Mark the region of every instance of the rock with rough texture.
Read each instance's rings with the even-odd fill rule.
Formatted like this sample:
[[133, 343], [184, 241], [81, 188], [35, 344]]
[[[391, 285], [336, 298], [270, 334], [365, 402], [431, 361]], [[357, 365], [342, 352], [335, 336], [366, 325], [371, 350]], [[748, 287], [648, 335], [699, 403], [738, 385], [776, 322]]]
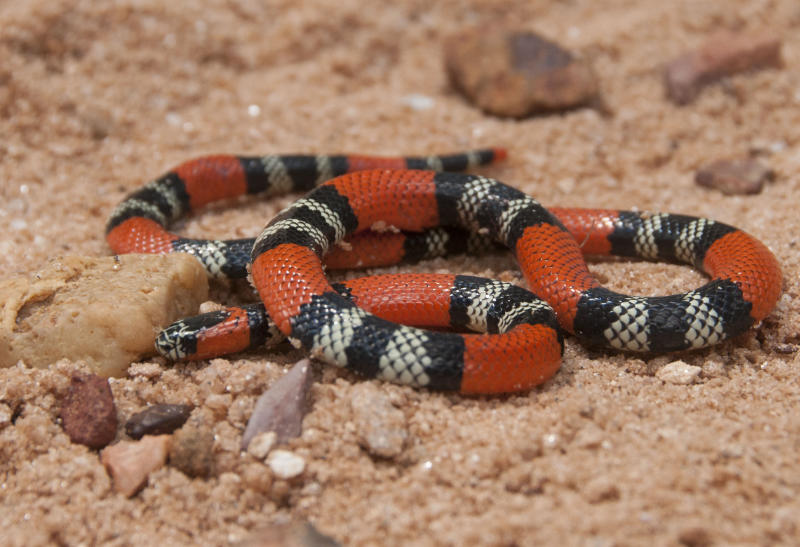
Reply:
[[699, 93], [702, 88], [725, 77], [741, 72], [763, 68], [780, 68], [782, 64], [780, 39], [773, 34], [763, 33], [757, 34], [734, 33], [727, 31], [714, 33], [699, 49], [684, 54], [670, 62], [665, 69], [665, 83], [668, 96], [674, 102], [682, 105], [691, 102]]
[[76, 373], [72, 377], [69, 389], [63, 401], [60, 414], [63, 428], [72, 442], [82, 444], [94, 449], [103, 448], [115, 438], [118, 422], [117, 415], [112, 393], [107, 378], [88, 374]]
[[178, 469], [188, 476], [193, 477], [205, 478], [211, 476], [214, 471], [214, 458], [213, 453], [214, 437], [212, 431], [201, 425], [190, 422], [174, 433], [171, 448], [169, 453], [170, 465]]
[[103, 450], [101, 454], [101, 461], [112, 477], [115, 491], [129, 497], [133, 495], [143, 487], [152, 472], [162, 467], [166, 462], [169, 451], [170, 435], [161, 435], [159, 436], [147, 436], [138, 441], [122, 441]]
[[28, 277], [13, 278], [0, 282], [0, 366], [11, 366], [21, 360], [30, 366], [43, 368], [62, 358], [85, 361], [95, 373], [104, 376], [122, 376], [131, 362], [154, 353], [154, 341], [157, 330], [181, 317], [196, 313], [200, 303], [207, 299], [208, 286], [207, 275], [195, 257], [184, 254], [164, 255], [124, 255], [102, 258], [71, 256], [54, 259], [40, 271]]
[[336, 547], [340, 544], [331, 538], [322, 534], [309, 522], [294, 521], [275, 525], [254, 531], [246, 540], [241, 543], [239, 547]]
[[267, 463], [276, 478], [287, 480], [294, 478], [302, 474], [305, 469], [305, 460], [300, 456], [290, 451], [278, 449], [272, 451], [267, 459]]
[[719, 190], [726, 195], [746, 194], [756, 194], [761, 192], [766, 182], [773, 181], [775, 172], [753, 159], [746, 158], [744, 159], [726, 159], [718, 160], [700, 168], [695, 175], [695, 181], [698, 185]]
[[283, 444], [289, 439], [299, 436], [302, 431], [302, 421], [308, 409], [308, 394], [313, 380], [309, 359], [299, 361], [281, 378], [262, 394], [256, 403], [255, 407], [242, 438], [242, 449], [246, 451], [252, 439], [260, 433], [272, 431], [276, 433], [276, 444]]
[[157, 404], [151, 406], [140, 412], [132, 416], [125, 424], [125, 431], [131, 438], [138, 439], [146, 435], [152, 435], [169, 434], [182, 426], [188, 418], [191, 412], [192, 407], [188, 405], [170, 404]]
[[660, 368], [656, 373], [656, 377], [666, 383], [681, 385], [686, 385], [694, 383], [697, 379], [702, 371], [701, 367], [690, 365], [680, 360], [669, 363]]
[[353, 419], [359, 436], [359, 442], [371, 455], [386, 458], [392, 458], [397, 456], [402, 452], [405, 441], [408, 436], [406, 419], [402, 411], [393, 405], [386, 395], [373, 384], [364, 382], [353, 386], [351, 397], [351, 405], [354, 415]]
[[445, 60], [451, 83], [479, 107], [489, 113], [501, 116], [521, 117], [537, 113], [570, 109], [599, 99], [597, 80], [590, 65], [559, 46], [532, 32], [521, 32], [479, 29], [466, 31], [450, 38], [445, 45]]

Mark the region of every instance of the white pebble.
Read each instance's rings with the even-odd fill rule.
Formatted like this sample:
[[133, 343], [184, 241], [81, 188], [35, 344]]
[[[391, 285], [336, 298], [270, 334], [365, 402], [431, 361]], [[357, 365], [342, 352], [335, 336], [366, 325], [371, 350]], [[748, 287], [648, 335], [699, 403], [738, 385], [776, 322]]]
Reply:
[[679, 360], [668, 364], [660, 368], [655, 374], [657, 378], [667, 383], [682, 385], [687, 385], [695, 382], [702, 370], [701, 367], [691, 365]]
[[303, 473], [305, 466], [305, 462], [303, 458], [289, 451], [279, 449], [271, 452], [267, 460], [267, 463], [275, 476], [281, 479], [290, 479], [298, 476]]
[[434, 104], [434, 99], [428, 96], [420, 94], [410, 94], [402, 98], [403, 103], [410, 107], [412, 110], [421, 111], [428, 110], [432, 108]]

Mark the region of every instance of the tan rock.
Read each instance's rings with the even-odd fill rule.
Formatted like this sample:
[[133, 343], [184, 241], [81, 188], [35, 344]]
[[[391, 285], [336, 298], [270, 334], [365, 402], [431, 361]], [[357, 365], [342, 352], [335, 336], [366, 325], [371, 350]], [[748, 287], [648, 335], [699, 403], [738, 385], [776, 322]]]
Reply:
[[208, 478], [215, 472], [215, 462], [213, 453], [214, 441], [214, 435], [212, 431], [200, 422], [194, 422], [190, 421], [174, 433], [173, 440], [170, 450], [170, 465], [190, 477]]
[[273, 431], [267, 431], [256, 435], [250, 442], [247, 448], [247, 452], [255, 458], [263, 461], [275, 445], [277, 440], [277, 434]]
[[402, 451], [408, 435], [406, 418], [402, 411], [393, 405], [386, 394], [377, 388], [373, 383], [363, 382], [352, 387], [351, 404], [354, 415], [354, 421], [359, 437], [360, 444], [372, 455], [384, 458], [392, 458], [398, 456]]
[[679, 360], [670, 363], [660, 368], [656, 373], [655, 376], [664, 382], [679, 385], [688, 385], [694, 383], [698, 378], [702, 370], [701, 367], [691, 365]]
[[41, 270], [29, 276], [0, 281], [0, 366], [11, 366], [21, 360], [30, 366], [43, 368], [62, 358], [85, 361], [97, 374], [105, 376], [122, 376], [130, 363], [154, 353], [154, 340], [158, 329], [184, 316], [195, 314], [200, 303], [207, 299], [208, 283], [206, 274], [197, 260], [186, 253], [165, 255], [121, 255], [117, 257], [92, 257], [70, 256], [53, 259]]
[[129, 497], [133, 495], [145, 484], [150, 473], [162, 467], [166, 462], [171, 440], [170, 435], [161, 435], [159, 436], [146, 436], [138, 441], [122, 441], [104, 449], [101, 454], [101, 461], [113, 478], [115, 491]]

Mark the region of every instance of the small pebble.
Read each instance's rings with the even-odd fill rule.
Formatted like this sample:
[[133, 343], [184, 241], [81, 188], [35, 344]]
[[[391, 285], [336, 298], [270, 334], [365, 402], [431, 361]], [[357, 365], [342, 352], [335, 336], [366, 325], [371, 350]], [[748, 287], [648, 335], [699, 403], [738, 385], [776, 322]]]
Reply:
[[305, 460], [301, 457], [287, 450], [278, 449], [272, 451], [267, 458], [267, 463], [276, 478], [287, 480], [301, 475], [305, 469]]
[[284, 376], [277, 381], [260, 396], [246, 427], [242, 439], [242, 449], [247, 450], [249, 443], [257, 434], [272, 431], [276, 433], [276, 444], [282, 444], [292, 438], [299, 436], [302, 431], [302, 421], [308, 410], [308, 394], [313, 380], [309, 359], [303, 359], [295, 364]]
[[656, 373], [656, 377], [666, 383], [681, 385], [686, 385], [694, 383], [700, 375], [702, 368], [697, 366], [690, 365], [682, 361], [674, 361], [660, 368]]
[[434, 99], [428, 96], [420, 94], [411, 94], [403, 97], [402, 101], [413, 110], [418, 111], [430, 110], [434, 105]]
[[766, 182], [774, 180], [774, 171], [753, 159], [722, 159], [709, 164], [699, 169], [695, 175], [695, 181], [698, 185], [716, 189], [727, 195], [744, 194], [757, 194], [761, 192]]
[[725, 77], [744, 71], [769, 67], [778, 68], [782, 67], [781, 50], [781, 42], [776, 33], [748, 34], [722, 31], [713, 35], [698, 49], [684, 54], [670, 62], [665, 68], [665, 83], [668, 97], [677, 104], [683, 105], [692, 101], [699, 93], [702, 88]]
[[138, 441], [122, 441], [104, 449], [101, 454], [101, 461], [113, 479], [115, 491], [129, 497], [135, 494], [147, 481], [149, 474], [163, 466], [166, 462], [171, 438], [168, 434], [158, 436], [147, 436]]
[[596, 78], [590, 65], [554, 43], [532, 32], [477, 29], [463, 32], [447, 40], [445, 47], [446, 65], [452, 84], [478, 106], [489, 113], [501, 116], [522, 117], [537, 113], [565, 110], [599, 100], [599, 90]]
[[70, 386], [62, 405], [60, 415], [62, 422], [62, 427], [72, 442], [82, 444], [94, 449], [103, 448], [115, 438], [118, 423], [116, 409], [108, 379], [92, 374], [75, 373], [72, 377]]
[[145, 435], [152, 435], [169, 434], [182, 426], [188, 418], [191, 412], [192, 407], [188, 405], [170, 404], [157, 404], [146, 408], [145, 410], [134, 415], [126, 422], [125, 427], [126, 432], [131, 438], [139, 439]]
[[354, 421], [359, 437], [359, 442], [371, 455], [386, 458], [392, 458], [397, 456], [401, 453], [408, 434], [406, 419], [404, 413], [392, 404], [387, 395], [383, 392], [373, 383], [363, 382], [353, 386], [351, 393], [351, 405], [354, 415]]
[[277, 436], [274, 431], [261, 433], [252, 438], [247, 448], [247, 452], [255, 458], [261, 460], [265, 458], [276, 444]]
[[212, 432], [205, 427], [188, 423], [174, 433], [169, 457], [171, 466], [178, 469], [188, 476], [204, 478], [211, 476], [214, 470], [214, 462], [213, 451], [214, 437]]

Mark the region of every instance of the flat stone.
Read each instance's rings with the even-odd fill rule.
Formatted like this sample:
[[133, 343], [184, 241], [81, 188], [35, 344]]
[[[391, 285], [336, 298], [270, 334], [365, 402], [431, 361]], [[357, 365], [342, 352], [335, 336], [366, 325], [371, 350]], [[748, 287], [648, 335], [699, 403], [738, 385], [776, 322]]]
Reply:
[[452, 84], [484, 111], [501, 116], [522, 117], [537, 113], [557, 111], [573, 108], [595, 101], [600, 97], [596, 78], [590, 64], [534, 32], [478, 29], [465, 31], [448, 39], [445, 44], [446, 67]]
[[393, 405], [386, 394], [380, 390], [372, 383], [364, 382], [353, 386], [351, 396], [351, 405], [354, 415], [353, 419], [358, 433], [361, 446], [374, 456], [385, 458], [392, 458], [398, 456], [402, 451], [408, 435], [406, 419], [402, 411]]
[[184, 425], [190, 414], [192, 409], [190, 405], [166, 404], [157, 404], [146, 408], [145, 410], [134, 415], [125, 423], [125, 431], [131, 438], [138, 439], [146, 435], [154, 435], [169, 434]]
[[761, 192], [766, 182], [774, 180], [774, 171], [753, 159], [745, 158], [743, 159], [720, 159], [700, 168], [695, 175], [695, 182], [701, 186], [716, 189], [727, 195], [746, 194], [756, 194]]
[[701, 367], [691, 365], [679, 360], [665, 365], [656, 372], [656, 377], [666, 383], [681, 385], [686, 385], [694, 383], [697, 379], [702, 371]]
[[723, 78], [741, 72], [765, 68], [779, 68], [783, 65], [781, 55], [781, 42], [775, 33], [765, 33], [752, 34], [721, 31], [712, 35], [699, 49], [685, 53], [667, 64], [664, 72], [667, 95], [674, 102], [681, 105], [691, 102], [698, 95], [702, 88]]
[[308, 410], [308, 394], [313, 380], [309, 359], [301, 359], [288, 372], [271, 386], [259, 398], [242, 436], [242, 449], [247, 450], [248, 446], [253, 438], [260, 433], [272, 431], [276, 433], [276, 444], [282, 444], [292, 438], [299, 436], [302, 431], [302, 421]]
[[28, 366], [43, 368], [63, 358], [85, 361], [100, 376], [122, 376], [130, 363], [155, 354], [154, 341], [158, 330], [182, 317], [195, 314], [200, 303], [207, 299], [208, 286], [207, 275], [198, 261], [189, 254], [175, 253], [167, 255], [121, 255], [117, 257], [95, 257], [67, 256], [52, 260], [41, 270], [28, 276], [0, 281], [0, 366], [12, 366], [21, 360]]
[[147, 436], [138, 441], [122, 441], [104, 449], [101, 454], [101, 461], [113, 479], [114, 490], [128, 497], [132, 496], [146, 484], [149, 475], [154, 471], [162, 467], [166, 462], [170, 444], [170, 435], [161, 435], [159, 436]]
[[95, 375], [76, 373], [72, 377], [69, 389], [63, 401], [60, 414], [63, 429], [69, 437], [72, 442], [82, 444], [94, 449], [102, 448], [112, 441], [116, 434], [118, 422], [113, 396], [107, 378], [100, 377]]

